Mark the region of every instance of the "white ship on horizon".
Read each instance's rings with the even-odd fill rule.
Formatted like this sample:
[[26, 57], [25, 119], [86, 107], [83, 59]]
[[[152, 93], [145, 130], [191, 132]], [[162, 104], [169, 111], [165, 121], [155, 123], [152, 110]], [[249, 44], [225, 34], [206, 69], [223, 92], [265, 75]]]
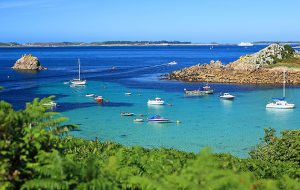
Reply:
[[242, 42], [237, 45], [239, 46], [245, 47], [250, 46], [251, 46], [255, 45], [249, 42]]

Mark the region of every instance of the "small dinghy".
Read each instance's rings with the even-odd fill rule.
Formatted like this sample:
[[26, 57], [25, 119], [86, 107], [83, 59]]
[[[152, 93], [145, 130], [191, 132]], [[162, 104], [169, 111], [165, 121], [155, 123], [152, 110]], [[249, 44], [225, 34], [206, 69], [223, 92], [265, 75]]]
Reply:
[[97, 96], [95, 99], [96, 102], [99, 103], [103, 103], [103, 97], [101, 96]]
[[94, 94], [89, 93], [85, 95], [87, 96], [85, 97], [94, 97], [96, 95]]
[[123, 112], [119, 114], [122, 116], [134, 116], [134, 113], [127, 112]]
[[141, 118], [137, 118], [132, 121], [136, 122], [143, 122], [145, 121]]
[[132, 95], [132, 93], [128, 92], [124, 94], [128, 96]]

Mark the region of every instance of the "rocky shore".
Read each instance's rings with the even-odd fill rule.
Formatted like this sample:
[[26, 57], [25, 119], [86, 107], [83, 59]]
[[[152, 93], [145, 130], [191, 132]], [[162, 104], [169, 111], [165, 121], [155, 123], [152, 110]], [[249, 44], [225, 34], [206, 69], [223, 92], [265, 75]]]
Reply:
[[286, 46], [276, 45], [278, 44], [273, 44], [254, 54], [243, 56], [237, 60], [233, 62], [226, 65], [222, 64], [221, 61], [212, 61], [208, 64], [200, 64], [190, 67], [175, 71], [169, 74], [163, 75], [164, 79], [170, 80], [174, 79], [189, 82], [201, 82], [224, 83], [251, 84], [273, 85], [277, 85], [282, 84], [283, 80], [283, 70], [286, 70], [286, 83], [293, 85], [300, 85], [300, 69], [294, 68], [276, 67], [272, 68], [268, 68], [270, 65], [275, 64], [279, 61], [287, 58], [296, 57], [300, 55], [292, 49]]
[[12, 68], [12, 69], [19, 70], [47, 70], [47, 68], [41, 66], [40, 62], [37, 57], [34, 56], [30, 54], [26, 54], [16, 61], [16, 62]]

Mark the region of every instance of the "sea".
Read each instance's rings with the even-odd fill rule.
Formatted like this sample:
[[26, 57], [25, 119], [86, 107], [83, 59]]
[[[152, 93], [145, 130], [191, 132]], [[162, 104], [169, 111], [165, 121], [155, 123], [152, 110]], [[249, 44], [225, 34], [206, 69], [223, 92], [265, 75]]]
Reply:
[[[147, 148], [171, 148], [184, 151], [197, 153], [207, 146], [215, 153], [229, 153], [244, 158], [249, 157], [248, 153], [260, 143], [262, 143], [265, 128], [275, 128], [279, 136], [281, 130], [294, 129], [299, 129], [300, 123], [300, 107], [292, 110], [269, 110], [264, 107], [273, 97], [282, 97], [282, 86], [264, 86], [210, 83], [209, 85], [215, 90], [215, 94], [197, 97], [185, 96], [184, 89], [199, 89], [206, 83], [190, 83], [172, 80], [161, 80], [160, 75], [194, 65], [208, 63], [212, 60], [219, 60], [226, 64], [237, 59], [241, 56], [257, 52], [267, 46], [259, 45], [245, 47], [218, 45], [220, 46], [172, 46], [84, 47], [42, 47], [0, 48], [0, 86], [5, 87], [0, 93], [0, 99], [11, 103], [16, 110], [24, 108], [26, 103], [31, 101], [35, 98], [41, 98], [54, 95], [58, 106], [53, 110], [70, 119], [66, 122], [78, 125], [79, 129], [70, 133], [74, 136], [92, 140], [97, 138], [103, 141], [110, 141], [129, 146], [141, 146]], [[37, 72], [26, 72], [16, 71], [11, 69], [16, 60], [25, 54], [31, 54], [38, 57], [42, 65], [49, 69]], [[287, 86], [286, 91], [287, 100], [300, 106], [300, 86]], [[78, 58], [80, 58], [81, 66], [81, 76], [88, 81], [85, 86], [73, 87], [65, 83], [78, 76]], [[146, 119], [154, 115], [158, 115], [170, 119], [172, 123], [149, 123]], [[167, 103], [163, 106], [147, 106], [147, 100], [160, 97]], [[232, 101], [220, 100], [219, 95], [223, 92], [229, 92], [237, 97]], [[104, 97], [104, 104], [98, 104], [92, 97], [85, 97], [89, 92]], [[135, 116], [120, 116], [120, 112], [133, 112]], [[146, 122], [134, 122], [134, 118], [143, 118]], [[172, 61], [177, 61], [177, 65], [168, 65]]]

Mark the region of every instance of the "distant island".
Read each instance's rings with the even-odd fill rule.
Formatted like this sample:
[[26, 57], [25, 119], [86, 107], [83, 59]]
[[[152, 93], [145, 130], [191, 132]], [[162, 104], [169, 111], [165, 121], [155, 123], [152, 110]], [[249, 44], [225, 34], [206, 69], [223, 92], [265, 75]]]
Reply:
[[[85, 46], [207, 46], [228, 45], [236, 45], [239, 43], [219, 43], [215, 42], [203, 43], [194, 43], [187, 41], [172, 41], [163, 40], [159, 41], [114, 41], [92, 42], [32, 42], [28, 43], [6, 42], [0, 42], [0, 47], [75, 47], [80, 46], [78, 47]], [[257, 42], [250, 42], [254, 45], [269, 45], [274, 43], [279, 44], [283, 44], [281, 45], [287, 44], [296, 45], [298, 49], [300, 46], [300, 41], [280, 41], [276, 42], [268, 41], [261, 41]]]
[[10, 42], [4, 43], [6, 42], [0, 42], [0, 47], [58, 47], [79, 46], [153, 46], [158, 45], [162, 46], [173, 45], [194, 45], [190, 42], [172, 41], [161, 40], [163, 41], [114, 41], [94, 42], [42, 42], [22, 43]]
[[283, 72], [285, 69], [287, 76], [287, 83], [293, 85], [300, 85], [300, 53], [288, 45], [283, 45], [273, 44], [256, 53], [248, 55], [242, 56], [237, 60], [226, 65], [221, 63], [221, 61], [216, 61], [212, 60], [209, 64], [200, 64], [182, 69], [168, 74], [162, 75], [163, 79], [170, 80], [174, 79], [189, 82], [201, 82], [224, 83], [251, 84], [274, 85], [278, 85], [283, 83]]

